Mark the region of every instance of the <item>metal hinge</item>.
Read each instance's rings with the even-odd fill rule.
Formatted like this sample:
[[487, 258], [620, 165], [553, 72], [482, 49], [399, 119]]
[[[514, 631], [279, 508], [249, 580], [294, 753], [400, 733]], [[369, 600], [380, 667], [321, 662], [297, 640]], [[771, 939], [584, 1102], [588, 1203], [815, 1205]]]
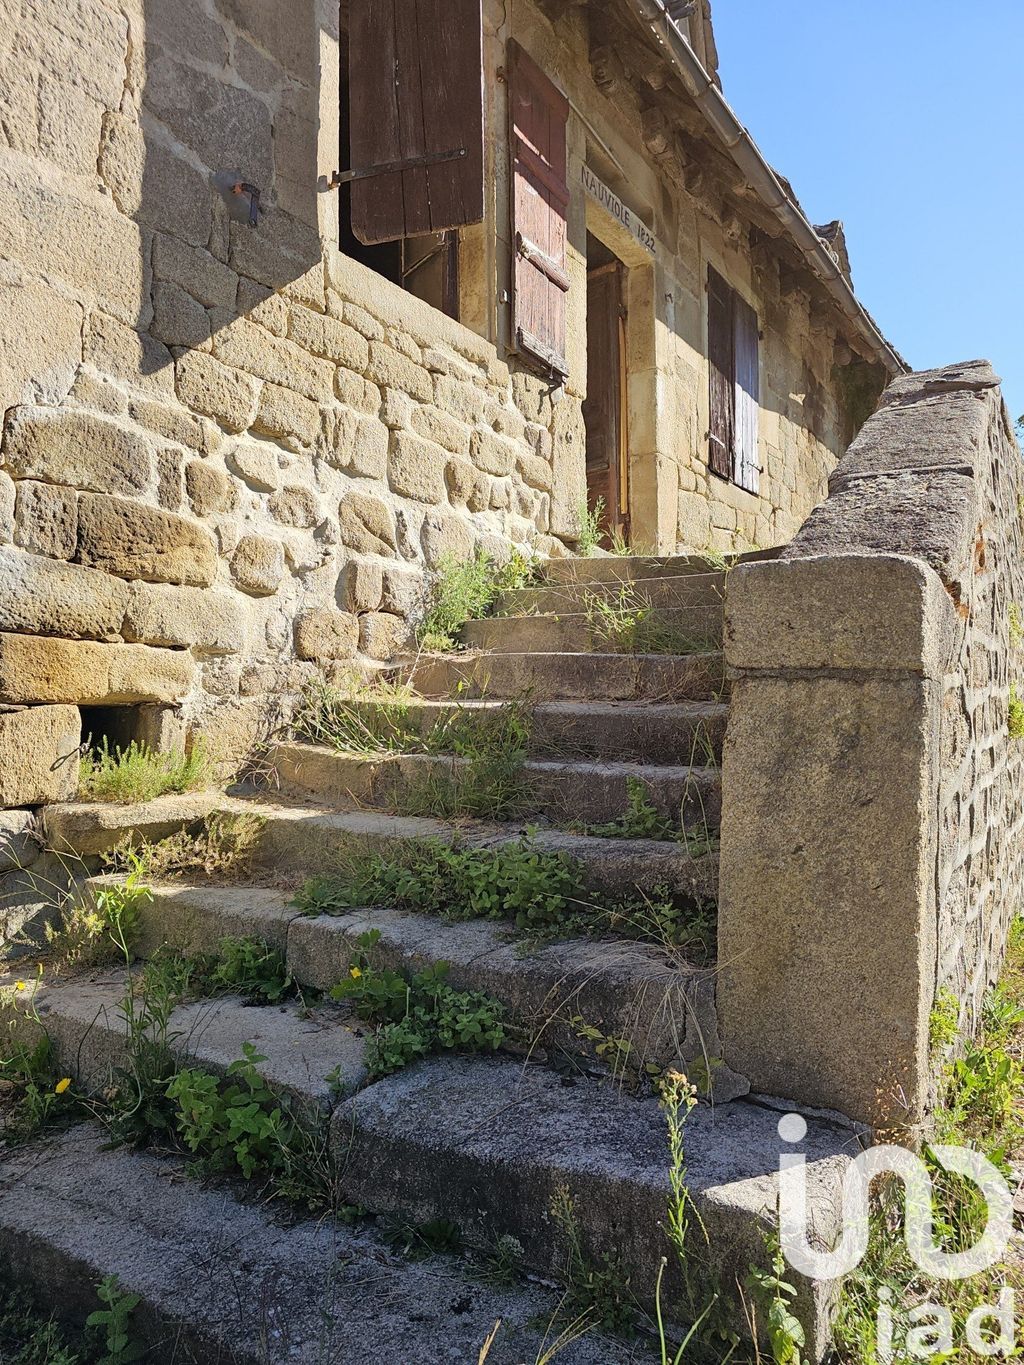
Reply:
[[326, 182], [325, 189], [330, 190], [355, 181], [429, 166], [461, 159], [469, 153], [466, 146], [441, 152], [427, 153], [374, 166], [343, 171], [335, 171], [330, 180]]

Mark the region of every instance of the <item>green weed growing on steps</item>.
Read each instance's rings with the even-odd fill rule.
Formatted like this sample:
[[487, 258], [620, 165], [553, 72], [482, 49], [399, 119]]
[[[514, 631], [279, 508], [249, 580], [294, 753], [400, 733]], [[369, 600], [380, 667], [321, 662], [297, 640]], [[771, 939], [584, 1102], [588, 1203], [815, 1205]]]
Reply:
[[[40, 1037], [32, 1044], [12, 1037], [0, 1040], [0, 1136], [8, 1144], [28, 1140], [56, 1119], [69, 1117], [75, 1103], [75, 1096], [70, 1087], [70, 1081], [59, 1073], [51, 1041], [40, 1025]], [[21, 982], [13, 990], [19, 994], [30, 991], [28, 983]]]
[[147, 1352], [143, 1345], [133, 1339], [131, 1331], [131, 1317], [141, 1301], [141, 1296], [124, 1290], [117, 1275], [112, 1273], [101, 1280], [96, 1291], [102, 1307], [89, 1315], [86, 1320], [86, 1330], [102, 1340], [102, 1354], [98, 1357], [96, 1365], [127, 1365], [142, 1358]]
[[234, 880], [248, 868], [265, 824], [265, 817], [255, 812], [217, 812], [208, 817], [197, 832], [186, 829], [159, 841], [124, 840], [106, 856], [108, 870], [119, 872], [138, 867], [140, 877], [152, 881], [181, 876], [200, 877], [210, 881]]
[[442, 1051], [495, 1051], [505, 1042], [504, 1006], [486, 993], [454, 990], [447, 981], [450, 964], [442, 960], [408, 976], [373, 963], [373, 953], [380, 939], [380, 932], [372, 929], [357, 939], [357, 950], [350, 963], [348, 975], [330, 991], [333, 1000], [350, 1003], [360, 1019], [374, 1026], [375, 1032], [366, 1042], [366, 1064], [372, 1077], [387, 1075], [422, 1057]]
[[449, 651], [457, 648], [459, 633], [468, 622], [489, 615], [501, 593], [526, 587], [533, 581], [536, 571], [534, 559], [515, 549], [508, 560], [499, 563], [479, 548], [470, 558], [462, 560], [449, 556], [442, 559], [431, 584], [427, 608], [416, 633], [421, 648], [430, 651]]
[[[932, 1037], [955, 1045], [942, 1068], [940, 1102], [935, 1114], [933, 1141], [978, 1150], [1005, 1172], [1019, 1165], [1024, 1154], [1024, 920], [1014, 925], [1002, 979], [985, 1001], [979, 1036], [952, 1040], [954, 1006], [940, 997], [933, 1015]], [[910, 1314], [924, 1300], [949, 1310], [961, 1342], [966, 1320], [975, 1307], [994, 1302], [1004, 1287], [1024, 1291], [1024, 1273], [1012, 1250], [1007, 1261], [965, 1281], [934, 1281], [925, 1276], [908, 1255], [903, 1234], [904, 1205], [901, 1186], [892, 1182], [882, 1187], [872, 1208], [867, 1256], [844, 1283], [835, 1334], [839, 1365], [876, 1365], [877, 1317], [882, 1290], [887, 1292], [893, 1315], [895, 1349], [891, 1365], [908, 1365], [919, 1357], [906, 1348], [906, 1337], [915, 1324]], [[923, 1153], [933, 1181], [932, 1216], [937, 1241], [947, 1251], [963, 1251], [978, 1240], [987, 1216], [986, 1204], [975, 1186], [945, 1171], [926, 1145]], [[965, 1346], [949, 1352], [936, 1347], [935, 1360], [947, 1365], [966, 1365], [978, 1357]]]
[[340, 688], [319, 677], [305, 687], [292, 726], [296, 738], [310, 743], [328, 746], [343, 752], [364, 755], [416, 752], [422, 741], [418, 727], [412, 718], [409, 705], [414, 693], [408, 685], [376, 681], [371, 685], [356, 683]]
[[664, 610], [651, 604], [637, 584], [625, 583], [620, 586], [615, 597], [587, 592], [582, 603], [592, 635], [605, 651], [615, 653], [684, 655], [710, 652], [719, 647], [719, 643], [702, 634], [681, 629]]
[[80, 764], [79, 800], [95, 802], [128, 803], [144, 802], [169, 793], [181, 793], [210, 787], [215, 784], [216, 766], [200, 741], [187, 756], [175, 748], [167, 752], [158, 752], [133, 740], [126, 748], [111, 748], [105, 736], [99, 747], [83, 757]]
[[587, 832], [597, 837], [646, 838], [660, 840], [673, 840], [679, 838], [679, 828], [658, 810], [651, 801], [649, 791], [642, 779], [631, 776], [626, 778], [627, 800], [626, 810], [616, 820], [606, 823], [587, 826]]
[[654, 942], [705, 959], [714, 952], [715, 918], [711, 907], [683, 901], [666, 887], [598, 899], [584, 890], [583, 864], [565, 854], [536, 848], [529, 833], [515, 843], [489, 848], [443, 843], [436, 840], [411, 841], [391, 854], [354, 855], [345, 872], [311, 879], [300, 890], [293, 903], [304, 914], [338, 914], [354, 908], [385, 905], [455, 921], [478, 919], [511, 920], [519, 936], [533, 944], [575, 937], [621, 937]]
[[450, 713], [430, 730], [423, 744], [424, 752], [438, 758], [451, 754], [453, 762], [433, 766], [401, 785], [395, 807], [400, 813], [452, 820], [461, 816], [498, 820], [514, 820], [528, 805], [529, 786], [524, 768], [531, 729], [531, 713], [523, 703], [513, 700], [491, 713], [475, 713], [460, 709]]
[[582, 557], [592, 557], [599, 546], [604, 533], [603, 523], [606, 510], [605, 498], [597, 498], [593, 509], [589, 508], [587, 501], [583, 499], [577, 507], [577, 517], [580, 527], [576, 540], [577, 553]]
[[57, 926], [47, 925], [46, 932], [53, 965], [57, 971], [100, 965], [107, 962], [130, 958], [142, 909], [152, 897], [147, 885], [148, 867], [143, 857], [136, 849], [126, 846], [120, 857], [123, 880], [96, 887], [83, 885], [76, 895], [66, 898]]

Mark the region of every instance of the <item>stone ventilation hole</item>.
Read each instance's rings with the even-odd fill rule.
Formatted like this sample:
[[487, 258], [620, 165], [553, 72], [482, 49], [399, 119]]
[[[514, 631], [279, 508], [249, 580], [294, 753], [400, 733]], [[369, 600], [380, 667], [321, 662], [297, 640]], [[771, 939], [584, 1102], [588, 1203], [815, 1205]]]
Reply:
[[98, 752], [105, 743], [111, 751], [127, 749], [133, 740], [141, 744], [148, 742], [150, 738], [141, 706], [84, 706], [80, 708], [82, 726], [81, 731], [83, 750]]

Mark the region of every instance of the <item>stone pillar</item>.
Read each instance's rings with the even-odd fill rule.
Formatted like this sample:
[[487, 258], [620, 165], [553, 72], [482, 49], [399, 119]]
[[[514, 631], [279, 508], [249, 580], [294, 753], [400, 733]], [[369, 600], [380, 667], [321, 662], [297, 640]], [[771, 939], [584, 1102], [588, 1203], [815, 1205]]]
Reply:
[[941, 580], [927, 565], [906, 555], [837, 555], [744, 564], [733, 571], [728, 582], [726, 652], [735, 679], [723, 770], [718, 1006], [728, 1065], [749, 1078], [753, 1089], [836, 1110], [878, 1124], [917, 1125], [928, 1107], [928, 1019], [935, 987], [939, 737], [943, 682], [960, 622]]

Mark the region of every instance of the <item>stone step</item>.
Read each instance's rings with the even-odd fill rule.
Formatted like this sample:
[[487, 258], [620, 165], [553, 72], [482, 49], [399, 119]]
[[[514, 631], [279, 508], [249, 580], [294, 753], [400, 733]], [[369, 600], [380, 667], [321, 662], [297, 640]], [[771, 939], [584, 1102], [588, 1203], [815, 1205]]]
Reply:
[[719, 652], [685, 656], [629, 655], [572, 652], [568, 653], [520, 653], [425, 656], [399, 670], [397, 675], [422, 696], [506, 699], [520, 697], [537, 702], [552, 700], [580, 700], [669, 702], [687, 700], [720, 700], [728, 688], [723, 655]]
[[[543, 818], [558, 826], [607, 823], [618, 820], [628, 810], [630, 783], [640, 782], [647, 800], [678, 829], [681, 825], [704, 834], [718, 829], [721, 807], [720, 773], [717, 768], [613, 762], [530, 760], [522, 764], [522, 800], [517, 814]], [[468, 761], [447, 755], [391, 754], [368, 757], [301, 743], [283, 743], [272, 746], [266, 759], [277, 775], [280, 791], [288, 796], [311, 797], [322, 802], [399, 810], [412, 799], [427, 803], [431, 791], [450, 790], [467, 773]]]
[[[469, 1246], [490, 1249], [501, 1234], [519, 1239], [527, 1269], [556, 1276], [564, 1266], [565, 1248], [550, 1209], [560, 1190], [572, 1200], [581, 1249], [591, 1259], [612, 1251], [638, 1302], [650, 1304], [660, 1258], [669, 1251], [662, 1233], [669, 1190], [666, 1124], [655, 1099], [634, 1096], [612, 1082], [565, 1074], [520, 1060], [459, 1056], [430, 1059], [340, 1098], [327, 1118], [333, 1096], [322, 1092], [319, 1067], [346, 1054], [298, 1032], [306, 1013], [268, 1007], [247, 1010], [247, 1027], [220, 1028], [208, 1044], [193, 1029], [171, 1041], [180, 1058], [219, 1069], [248, 1036], [267, 1058], [259, 1066], [270, 1087], [289, 1094], [309, 1116], [327, 1124], [343, 1197], [375, 1214], [397, 1214], [417, 1224], [440, 1218], [456, 1223]], [[690, 1269], [707, 1293], [729, 1297], [753, 1264], [765, 1265], [764, 1236], [774, 1221], [780, 1140], [776, 1130], [779, 1112], [748, 1100], [694, 1108], [686, 1122], [686, 1184], [699, 1220], [692, 1221]], [[84, 1088], [101, 1088], [110, 1071], [128, 1062], [126, 1025], [117, 1008], [124, 982], [117, 978], [44, 987], [36, 1016], [22, 1016], [32, 1038], [44, 1027], [53, 1041], [56, 1062]], [[839, 1182], [859, 1142], [850, 1127], [811, 1117], [803, 1140], [813, 1241], [830, 1246], [838, 1234]], [[807, 1330], [810, 1358], [819, 1360], [825, 1348], [830, 1288], [796, 1278], [798, 1310]], [[670, 1320], [680, 1279], [671, 1272], [666, 1282]], [[9, 1187], [7, 1179], [0, 1189], [0, 1226]], [[737, 1305], [732, 1316], [739, 1330], [744, 1321]], [[4, 1005], [5, 1023], [17, 1007]]]
[[721, 565], [701, 555], [679, 556], [622, 556], [600, 555], [589, 557], [566, 557], [547, 560], [543, 568], [543, 580], [549, 584], [580, 583], [617, 583], [654, 578], [672, 578], [684, 575], [702, 575], [720, 571]]
[[[720, 760], [728, 714], [727, 704], [713, 702], [647, 703], [563, 701], [522, 704], [529, 720], [528, 752], [535, 757], [595, 758], [675, 764], [706, 764]], [[425, 737], [441, 724], [448, 725], [458, 716], [500, 720], [505, 703], [499, 701], [434, 699], [415, 697], [398, 702], [352, 698], [350, 709], [370, 721], [384, 709], [393, 708], [411, 730]]]
[[[227, 995], [180, 1004], [170, 1015], [167, 1036], [170, 1051], [180, 1065], [196, 1064], [221, 1076], [242, 1053], [244, 1043], [251, 1042], [266, 1058], [257, 1068], [269, 1087], [289, 1100], [311, 1120], [328, 1116], [339, 1093], [349, 1093], [367, 1081], [363, 1055], [365, 1029], [350, 1025], [342, 1008], [327, 1004], [310, 1011], [293, 1002], [275, 1006], [253, 1006], [238, 997]], [[113, 1073], [125, 1064], [131, 1030], [129, 999], [137, 974], [121, 968], [96, 972], [72, 981], [42, 981], [0, 1006], [0, 1017], [11, 1033], [31, 1043], [46, 1032], [62, 1065], [85, 1089], [101, 1091]]]
[[162, 796], [145, 802], [132, 804], [93, 802], [62, 803], [44, 807], [42, 812], [43, 830], [47, 844], [58, 855], [70, 854], [85, 858], [105, 852], [123, 837], [126, 831], [134, 831], [137, 838], [157, 841], [186, 828], [200, 825], [223, 801], [223, 793], [215, 789]]
[[[520, 1365], [540, 1359], [546, 1324], [556, 1316], [557, 1295], [534, 1284], [497, 1288], [455, 1256], [411, 1261], [391, 1252], [378, 1232], [366, 1224], [352, 1228], [337, 1218], [285, 1219], [274, 1205], [237, 1198], [231, 1189], [184, 1179], [181, 1159], [125, 1149], [107, 1150], [107, 1132], [94, 1123], [83, 1123], [5, 1153], [0, 1195], [0, 1283], [26, 1288], [73, 1333], [99, 1305], [95, 1287], [105, 1276], [116, 1275], [123, 1291], [141, 1296], [130, 1320], [130, 1333], [153, 1365], [282, 1365], [364, 1365], [369, 1359], [412, 1365], [476, 1365], [487, 1338], [501, 1322], [485, 1365]], [[558, 1365], [640, 1365], [650, 1354], [592, 1332], [558, 1352]]]
[[[291, 885], [312, 875], [347, 870], [354, 856], [391, 852], [407, 841], [438, 840], [482, 847], [494, 847], [518, 842], [523, 836], [522, 826], [463, 821], [456, 827], [439, 820], [366, 811], [339, 812], [306, 805], [290, 806], [255, 800], [235, 803], [230, 808], [258, 815], [263, 823], [255, 838], [253, 854], [255, 869]], [[580, 861], [585, 891], [595, 896], [651, 893], [668, 888], [682, 898], [704, 904], [714, 903], [717, 893], [717, 854], [690, 855], [682, 842], [590, 836], [540, 828], [533, 833], [531, 845], [539, 851], [565, 854]]]
[[650, 654], [672, 656], [706, 653], [721, 648], [723, 624], [720, 608], [656, 609], [635, 627], [623, 619], [607, 621], [596, 615], [583, 612], [536, 615], [500, 616], [471, 621], [462, 628], [462, 639], [468, 648], [496, 653], [591, 653]]
[[496, 605], [499, 615], [508, 615], [585, 612], [602, 602], [631, 608], [642, 605], [663, 609], [692, 610], [696, 613], [707, 612], [720, 629], [724, 604], [726, 577], [724, 572], [710, 570], [667, 577], [643, 577], [632, 580], [613, 579], [597, 580], [578, 579], [564, 582], [550, 581], [544, 586], [509, 591], [500, 595]]
[[[669, 1189], [665, 1120], [655, 1099], [639, 1099], [596, 1081], [578, 1079], [572, 1084], [550, 1070], [506, 1060], [452, 1057], [427, 1061], [364, 1089], [337, 1109], [331, 1128], [345, 1188], [355, 1198], [423, 1220], [441, 1217], [457, 1223], [469, 1241], [484, 1243], [499, 1229], [519, 1238], [531, 1267], [550, 1274], [564, 1261], [565, 1247], [550, 1209], [560, 1190], [572, 1198], [580, 1243], [588, 1258], [613, 1253], [636, 1298], [650, 1304], [661, 1257], [672, 1253], [663, 1232]], [[776, 1220], [779, 1150], [788, 1150], [778, 1135], [779, 1112], [745, 1101], [693, 1109], [685, 1125], [686, 1183], [696, 1214], [691, 1213], [688, 1267], [702, 1301], [718, 1291], [740, 1331], [745, 1318], [734, 1297], [754, 1266], [766, 1265], [765, 1234]], [[840, 1181], [858, 1146], [856, 1136], [842, 1125], [811, 1119], [799, 1150], [805, 1153], [809, 1212], [815, 1244], [833, 1246], [840, 1231]], [[799, 1290], [795, 1308], [806, 1329], [808, 1356], [816, 1362], [826, 1353], [832, 1286], [786, 1272]], [[678, 1282], [672, 1260], [666, 1282], [670, 1319]]]
[[[623, 1069], [630, 1072], [651, 1063], [664, 1067], [696, 1068], [709, 1076], [719, 1103], [747, 1092], [746, 1082], [723, 1065], [715, 1011], [714, 970], [690, 964], [680, 953], [654, 944], [620, 940], [568, 940], [523, 951], [523, 944], [510, 939], [508, 924], [484, 920], [456, 923], [379, 906], [336, 915], [306, 916], [296, 910], [288, 893], [269, 890], [164, 883], [149, 886], [149, 898], [140, 907], [135, 952], [146, 958], [167, 945], [189, 956], [215, 953], [224, 936], [259, 938], [285, 954], [288, 968], [297, 984], [326, 992], [345, 977], [362, 934], [375, 929], [380, 936], [372, 957], [381, 966], [410, 973], [447, 961], [450, 984], [457, 989], [483, 991], [500, 1000], [528, 1039], [531, 1052], [594, 1058], [593, 1040], [584, 1036], [584, 1028], [596, 1029], [604, 1038], [620, 1039], [630, 1055]], [[110, 876], [91, 879], [94, 891], [122, 880]]]

